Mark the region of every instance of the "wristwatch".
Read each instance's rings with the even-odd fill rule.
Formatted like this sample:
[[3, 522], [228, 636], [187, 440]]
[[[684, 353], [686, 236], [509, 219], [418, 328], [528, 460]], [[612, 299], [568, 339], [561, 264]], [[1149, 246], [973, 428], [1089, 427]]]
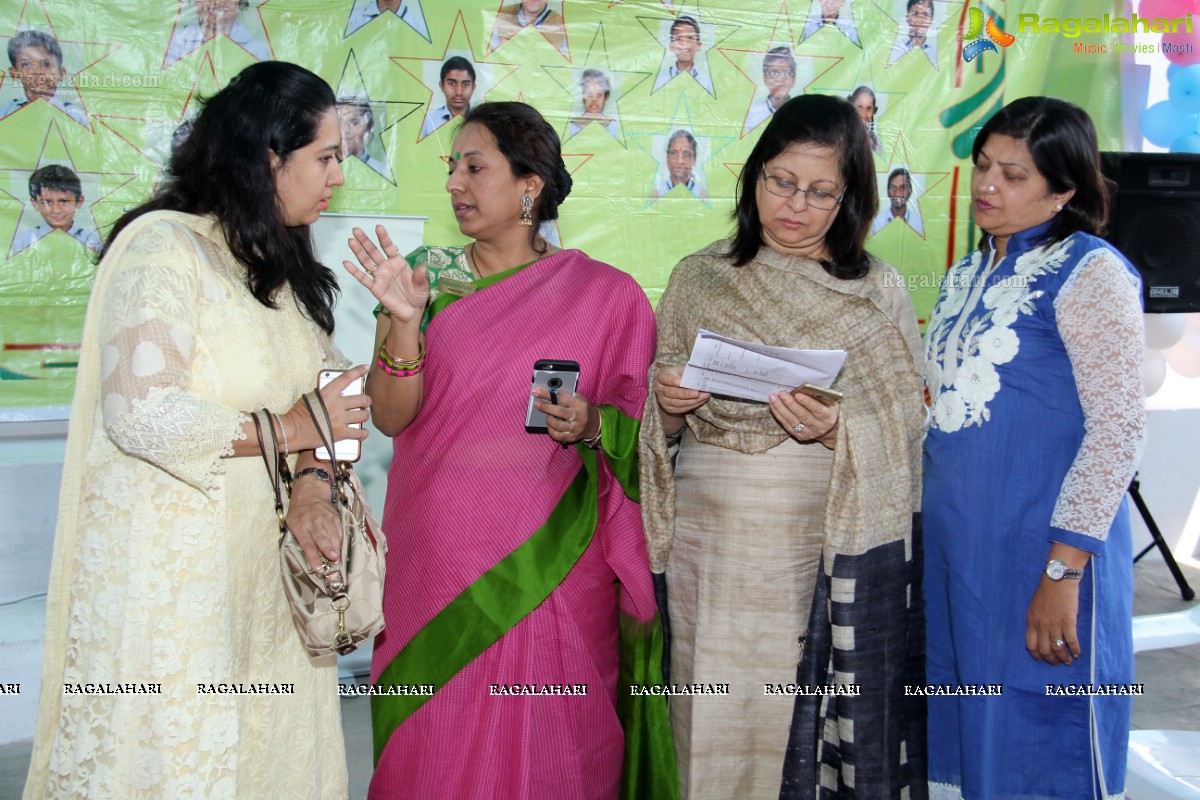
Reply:
[[337, 499], [337, 491], [333, 484], [333, 480], [330, 474], [325, 469], [318, 467], [311, 467], [300, 470], [293, 477], [293, 483], [303, 477], [312, 475], [321, 481], [325, 482], [330, 485], [331, 493], [331, 500], [336, 503]]
[[1053, 581], [1060, 581], [1064, 579], [1077, 580], [1082, 580], [1084, 569], [1070, 568], [1060, 559], [1051, 559], [1046, 562], [1045, 569], [1045, 573], [1048, 578]]

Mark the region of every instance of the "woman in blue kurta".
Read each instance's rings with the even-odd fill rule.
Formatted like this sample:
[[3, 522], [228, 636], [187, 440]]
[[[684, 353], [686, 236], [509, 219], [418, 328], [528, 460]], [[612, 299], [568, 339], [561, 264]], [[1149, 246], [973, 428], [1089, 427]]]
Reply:
[[[928, 682], [958, 694], [929, 697], [929, 779], [931, 798], [1109, 798], [1122, 796], [1133, 676], [1131, 629], [1132, 574], [1129, 517], [1124, 495], [1137, 463], [1145, 425], [1140, 366], [1143, 346], [1139, 280], [1126, 259], [1100, 238], [1108, 205], [1093, 125], [1082, 109], [1052, 98], [1022, 98], [1005, 107], [982, 128], [974, 143], [971, 188], [974, 219], [985, 233], [981, 248], [950, 268], [929, 326], [925, 373], [932, 402], [924, 471]], [[983, 685], [1000, 694], [968, 695]]]

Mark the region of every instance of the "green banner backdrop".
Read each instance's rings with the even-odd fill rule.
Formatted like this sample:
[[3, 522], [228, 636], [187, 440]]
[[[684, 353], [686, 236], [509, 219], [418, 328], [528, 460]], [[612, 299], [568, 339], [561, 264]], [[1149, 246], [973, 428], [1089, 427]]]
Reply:
[[[1023, 95], [1052, 94], [1072, 100], [1093, 113], [1105, 149], [1120, 148], [1120, 58], [1075, 53], [1074, 42], [1112, 41], [1113, 34], [1016, 33], [1018, 13], [1093, 15], [1122, 13], [1121, 2], [882, 0], [533, 0], [501, 6], [498, 0], [339, 0], [181, 0], [171, 3], [4, 0], [0, 31], [8, 50], [0, 101], [0, 407], [69, 404], [76, 351], [94, 267], [94, 247], [118, 215], [153, 192], [176, 135], [182, 136], [199, 103], [257, 58], [299, 62], [326, 78], [347, 106], [346, 184], [335, 197], [332, 211], [428, 215], [427, 243], [461, 242], [443, 185], [454, 129], [440, 112], [466, 100], [522, 100], [536, 106], [560, 132], [575, 186], [551, 237], [630, 272], [656, 301], [678, 259], [727, 233], [740, 168], [770, 114], [767, 84], [782, 93], [857, 93], [877, 145], [876, 168], [884, 208], [889, 173], [907, 169], [912, 190], [902, 219], [881, 218], [868, 248], [904, 274], [922, 321], [932, 306], [940, 274], [975, 240], [968, 204], [969, 148], [977, 127], [1004, 102]], [[452, 68], [441, 81], [442, 66], [457, 55], [475, 72]]]

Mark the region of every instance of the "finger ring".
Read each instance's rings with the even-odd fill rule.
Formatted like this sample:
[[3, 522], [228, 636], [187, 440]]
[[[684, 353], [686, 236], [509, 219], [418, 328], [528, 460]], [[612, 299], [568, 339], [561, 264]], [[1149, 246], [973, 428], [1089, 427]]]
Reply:
[[375, 268], [363, 266], [368, 275], [373, 277], [377, 271], [377, 267]]
[[1054, 640], [1054, 645], [1057, 647], [1061, 647], [1066, 643], [1065, 642], [1062, 638]]
[[577, 411], [573, 410], [571, 416], [568, 421], [572, 423], [576, 420], [577, 415]]
[[798, 423], [794, 428], [794, 432], [799, 433], [803, 432], [806, 426], [802, 423]]

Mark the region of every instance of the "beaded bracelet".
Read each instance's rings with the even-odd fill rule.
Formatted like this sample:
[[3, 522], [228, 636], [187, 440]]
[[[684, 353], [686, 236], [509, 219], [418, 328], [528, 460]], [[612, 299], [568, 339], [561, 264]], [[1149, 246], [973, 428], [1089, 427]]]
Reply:
[[394, 367], [387, 363], [381, 355], [377, 360], [377, 366], [384, 372], [390, 376], [397, 377], [410, 377], [420, 374], [423, 370], [424, 362], [422, 361], [412, 368], [402, 369]]

